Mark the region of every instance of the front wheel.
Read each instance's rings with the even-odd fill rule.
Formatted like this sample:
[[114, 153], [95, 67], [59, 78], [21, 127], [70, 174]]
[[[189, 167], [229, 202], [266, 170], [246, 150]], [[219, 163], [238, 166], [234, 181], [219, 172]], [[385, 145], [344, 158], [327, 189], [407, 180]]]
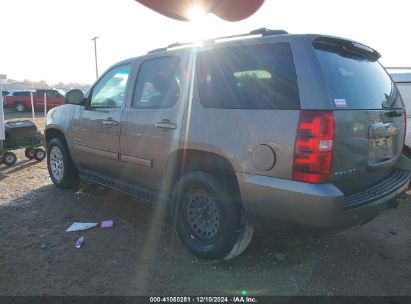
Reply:
[[175, 186], [172, 197], [171, 215], [175, 222], [177, 234], [185, 246], [195, 255], [201, 258], [215, 260], [231, 259], [238, 255], [245, 250], [251, 240], [253, 232], [253, 228], [248, 222], [243, 210], [240, 202], [233, 200], [231, 196], [220, 182], [210, 175], [200, 171], [194, 171], [182, 177]]
[[76, 186], [79, 182], [78, 171], [73, 161], [72, 160], [65, 141], [59, 138], [53, 138], [48, 145], [47, 156], [47, 164], [50, 177], [53, 183], [57, 186], [61, 188], [70, 188]]

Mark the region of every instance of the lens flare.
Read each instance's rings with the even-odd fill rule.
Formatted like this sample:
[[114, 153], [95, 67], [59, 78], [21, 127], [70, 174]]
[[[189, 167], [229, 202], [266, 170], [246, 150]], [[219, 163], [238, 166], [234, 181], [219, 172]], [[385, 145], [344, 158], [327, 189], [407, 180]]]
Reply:
[[187, 13], [187, 18], [192, 21], [196, 21], [200, 20], [206, 16], [206, 11], [200, 6], [195, 6], [191, 8], [190, 8], [188, 12]]

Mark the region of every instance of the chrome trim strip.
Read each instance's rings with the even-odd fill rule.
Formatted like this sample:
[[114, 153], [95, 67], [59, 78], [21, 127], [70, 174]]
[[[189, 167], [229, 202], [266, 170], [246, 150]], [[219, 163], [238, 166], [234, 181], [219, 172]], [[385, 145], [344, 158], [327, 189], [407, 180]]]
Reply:
[[79, 151], [92, 154], [99, 156], [117, 160], [119, 160], [119, 154], [117, 151], [113, 151], [100, 148], [83, 144], [78, 143], [74, 143], [74, 147]]
[[153, 166], [153, 160], [151, 157], [141, 156], [132, 155], [126, 154], [121, 154], [120, 156], [120, 160], [124, 160], [126, 162], [150, 168], [154, 167]]

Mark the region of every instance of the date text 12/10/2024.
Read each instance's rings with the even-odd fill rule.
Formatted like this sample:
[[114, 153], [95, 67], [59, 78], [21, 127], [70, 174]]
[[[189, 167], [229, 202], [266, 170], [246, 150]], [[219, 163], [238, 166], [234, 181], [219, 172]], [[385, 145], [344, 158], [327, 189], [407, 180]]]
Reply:
[[234, 296], [230, 297], [222, 296], [217, 297], [209, 296], [197, 296], [193, 297], [185, 296], [180, 297], [176, 296], [165, 296], [163, 297], [150, 297], [150, 303], [258, 303], [258, 300], [256, 298], [247, 296]]

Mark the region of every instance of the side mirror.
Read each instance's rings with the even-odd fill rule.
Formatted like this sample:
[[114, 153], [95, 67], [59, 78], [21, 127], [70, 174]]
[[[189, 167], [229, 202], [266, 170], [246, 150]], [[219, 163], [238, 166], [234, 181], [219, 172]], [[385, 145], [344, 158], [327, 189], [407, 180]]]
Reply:
[[70, 104], [80, 105], [83, 102], [84, 98], [84, 92], [78, 89], [74, 89], [69, 91], [65, 94], [65, 103]]

